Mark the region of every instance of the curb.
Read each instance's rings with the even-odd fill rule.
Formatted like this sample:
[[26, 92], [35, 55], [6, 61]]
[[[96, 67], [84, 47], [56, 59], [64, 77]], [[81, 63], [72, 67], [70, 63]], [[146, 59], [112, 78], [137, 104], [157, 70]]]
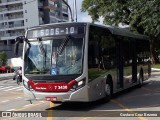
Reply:
[[154, 72], [160, 72], [160, 69], [156, 68], [151, 68], [151, 71]]

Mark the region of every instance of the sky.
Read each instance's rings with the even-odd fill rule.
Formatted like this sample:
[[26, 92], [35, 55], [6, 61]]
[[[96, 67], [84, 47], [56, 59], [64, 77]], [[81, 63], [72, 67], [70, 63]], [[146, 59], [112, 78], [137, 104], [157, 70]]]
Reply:
[[[92, 22], [91, 18], [86, 11], [85, 13], [83, 12], [81, 12], [81, 8], [82, 2], [84, 0], [76, 0], [77, 5], [77, 21], [80, 22]], [[68, 0], [68, 4], [69, 4], [72, 10], [73, 10], [73, 3], [75, 0]], [[103, 24], [103, 18], [101, 18], [100, 17], [99, 22], [94, 22], [97, 24]], [[126, 27], [128, 27], [128, 25], [125, 25], [123, 26], [120, 22], [119, 27], [125, 28]]]
[[[76, 0], [77, 6], [77, 21], [80, 22], [92, 22], [91, 18], [86, 11], [85, 13], [83, 12], [81, 12], [81, 8], [82, 2], [84, 0]], [[75, 0], [68, 0], [68, 3], [71, 7], [73, 11], [73, 4]], [[75, 18], [75, 17], [74, 16], [74, 18]]]

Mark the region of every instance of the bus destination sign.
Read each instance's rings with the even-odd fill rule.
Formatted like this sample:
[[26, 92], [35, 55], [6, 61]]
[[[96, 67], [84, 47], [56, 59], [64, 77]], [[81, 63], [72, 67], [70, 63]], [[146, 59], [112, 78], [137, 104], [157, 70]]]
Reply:
[[60, 28], [56, 27], [58, 28], [51, 28], [37, 29], [28, 31], [27, 38], [29, 39], [30, 38], [45, 37], [50, 36], [65, 35], [77, 34], [78, 32], [78, 28], [76, 27], [63, 27], [65, 28], [59, 27]]

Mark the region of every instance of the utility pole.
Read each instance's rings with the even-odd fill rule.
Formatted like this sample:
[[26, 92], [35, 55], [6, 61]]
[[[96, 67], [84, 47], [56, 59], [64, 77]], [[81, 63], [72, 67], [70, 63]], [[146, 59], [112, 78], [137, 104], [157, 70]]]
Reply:
[[77, 7], [76, 0], [75, 1], [75, 11], [76, 21], [77, 23]]
[[63, 15], [62, 11], [63, 13], [62, 6], [62, 0], [59, 1], [60, 9], [60, 17], [62, 23], [63, 21]]
[[64, 0], [62, 0], [64, 4], [66, 4], [69, 9], [71, 17], [71, 22], [75, 21], [74, 20], [72, 15], [72, 11], [71, 8], [68, 3]]

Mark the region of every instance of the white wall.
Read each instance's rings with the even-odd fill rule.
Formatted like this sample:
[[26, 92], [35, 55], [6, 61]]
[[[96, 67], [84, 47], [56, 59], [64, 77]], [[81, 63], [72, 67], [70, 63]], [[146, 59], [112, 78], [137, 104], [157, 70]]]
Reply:
[[[33, 0], [23, 0], [23, 4], [24, 2], [25, 1], [26, 1], [26, 4], [23, 5], [24, 17], [24, 23], [26, 28], [28, 28], [39, 25], [39, 19], [38, 4], [38, 0], [33, 1]], [[27, 10], [27, 13], [24, 11]]]
[[7, 62], [8, 66], [14, 67], [18, 67], [22, 66], [22, 59], [20, 58], [11, 58], [10, 60], [9, 58]]

